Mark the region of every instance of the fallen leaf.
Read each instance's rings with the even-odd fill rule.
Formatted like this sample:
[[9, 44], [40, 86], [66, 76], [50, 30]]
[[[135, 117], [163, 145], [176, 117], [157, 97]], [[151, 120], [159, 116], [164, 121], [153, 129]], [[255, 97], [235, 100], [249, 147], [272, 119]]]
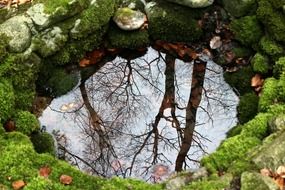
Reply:
[[47, 166], [43, 166], [45, 167], [41, 167], [39, 171], [39, 175], [45, 177], [46, 178], [50, 175], [51, 171], [51, 168]]
[[284, 179], [282, 177], [278, 177], [275, 179], [275, 183], [279, 186], [280, 190], [283, 190], [285, 185]]
[[12, 184], [12, 186], [14, 190], [18, 190], [22, 188], [26, 185], [24, 181], [22, 180], [16, 180], [18, 181], [14, 181]]
[[85, 67], [90, 64], [90, 60], [85, 58], [84, 58], [80, 61], [79, 66], [81, 67]]
[[67, 175], [61, 175], [60, 178], [60, 182], [63, 184], [68, 185], [72, 183], [72, 177]]
[[258, 87], [263, 85], [264, 81], [265, 80], [261, 78], [263, 77], [259, 74], [256, 74], [256, 75], [252, 77], [251, 82], [251, 86], [254, 87]]

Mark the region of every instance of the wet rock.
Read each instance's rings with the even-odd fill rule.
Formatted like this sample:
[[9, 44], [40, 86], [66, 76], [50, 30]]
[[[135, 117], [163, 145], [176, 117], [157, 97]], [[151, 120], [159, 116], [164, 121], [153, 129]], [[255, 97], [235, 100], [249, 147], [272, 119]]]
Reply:
[[253, 162], [257, 165], [259, 169], [266, 168], [270, 169], [273, 171], [281, 165], [283, 165], [285, 160], [285, 148], [284, 150], [285, 144], [285, 140], [284, 142], [285, 136], [285, 132], [283, 132], [283, 133], [274, 138], [269, 140], [260, 147], [258, 151], [253, 158]]
[[34, 50], [38, 51], [39, 53], [42, 57], [46, 57], [51, 55], [55, 53], [60, 50], [61, 47], [63, 47], [68, 38], [68, 36], [64, 34], [63, 34], [62, 30], [58, 27], [53, 27], [53, 28], [45, 30], [34, 38], [33, 41]]
[[255, 189], [262, 190], [279, 190], [279, 188], [271, 178], [267, 176], [262, 176], [262, 175], [258, 173], [244, 172], [241, 176], [241, 190], [251, 190]]
[[186, 6], [193, 8], [201, 8], [209, 6], [213, 4], [214, 0], [167, 0], [167, 1], [175, 3]]
[[272, 132], [283, 131], [285, 130], [285, 114], [281, 114], [270, 121], [269, 124], [270, 129]]
[[136, 11], [129, 8], [119, 8], [116, 12], [114, 17], [113, 18], [114, 22], [118, 25], [117, 26], [123, 30], [135, 30], [140, 28], [144, 23], [146, 19], [146, 18], [145, 14], [139, 11]]
[[9, 44], [9, 48], [10, 52], [14, 52], [17, 53], [25, 51], [30, 45], [31, 43], [31, 32], [27, 24], [30, 20], [30, 19], [24, 16], [15, 16], [0, 25], [0, 34], [3, 33], [10, 38]]

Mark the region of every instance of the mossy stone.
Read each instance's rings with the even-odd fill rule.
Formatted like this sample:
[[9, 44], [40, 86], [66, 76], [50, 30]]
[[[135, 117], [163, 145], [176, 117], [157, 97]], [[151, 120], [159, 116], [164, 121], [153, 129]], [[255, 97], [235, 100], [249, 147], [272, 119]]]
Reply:
[[12, 114], [14, 109], [15, 103], [15, 97], [14, 90], [12, 86], [11, 82], [8, 81], [4, 79], [0, 79], [0, 123], [4, 123]]
[[263, 34], [263, 31], [261, 26], [259, 22], [256, 17], [257, 16], [246, 16], [241, 18], [233, 20], [230, 25], [230, 28], [233, 32], [235, 36], [235, 40], [236, 39], [246, 46], [253, 46], [253, 45], [258, 43]]
[[224, 74], [224, 78], [227, 83], [233, 88], [237, 90], [238, 96], [244, 95], [244, 94], [252, 91], [251, 86], [251, 79], [254, 75], [254, 73], [251, 67], [249, 66], [245, 67], [244, 67], [239, 70], [235, 72], [229, 73], [231, 72], [225, 72]]
[[256, 53], [252, 59], [251, 61], [252, 67], [254, 72], [263, 74], [267, 74], [270, 68], [269, 64], [269, 60], [268, 57], [265, 56], [259, 53]]
[[195, 9], [187, 8], [177, 5], [170, 3], [159, 1], [151, 2], [146, 4], [146, 12], [149, 20], [149, 28], [148, 30], [151, 37], [155, 40], [164, 40], [170, 42], [192, 42], [199, 39], [202, 35], [202, 29], [198, 25], [197, 21], [200, 17], [203, 10], [199, 9], [199, 10]]
[[122, 48], [135, 49], [139, 48], [146, 47], [150, 44], [148, 32], [147, 30], [127, 31], [120, 30], [117, 26], [112, 25], [108, 31], [108, 36], [109, 46], [112, 48]]
[[16, 130], [23, 133], [23, 134], [27, 135], [31, 135], [33, 131], [34, 132], [37, 131], [41, 128], [38, 126], [40, 126], [39, 122], [35, 115], [27, 111], [19, 111], [15, 114], [14, 119], [16, 126]]
[[262, 93], [260, 97], [258, 108], [259, 111], [264, 112], [272, 105], [278, 103], [278, 99], [279, 99], [277, 95], [279, 90], [278, 87], [278, 80], [274, 78], [267, 78], [264, 83]]
[[267, 36], [265, 36], [261, 38], [260, 42], [260, 46], [261, 50], [263, 50], [265, 53], [273, 58], [280, 57], [283, 53], [284, 55], [284, 50], [281, 44], [278, 43], [274, 40]]
[[276, 62], [274, 66], [274, 74], [276, 78], [279, 78], [282, 73], [285, 72], [285, 57], [280, 57]]
[[32, 142], [35, 149], [37, 153], [48, 153], [52, 155], [53, 156], [55, 156], [56, 151], [55, 148], [54, 140], [51, 134], [50, 134], [46, 132], [40, 133], [40, 132], [31, 135], [31, 142]]
[[246, 94], [240, 97], [240, 101], [237, 108], [238, 116], [237, 114], [238, 118], [240, 124], [243, 124], [247, 122], [253, 118], [257, 113], [258, 109], [258, 105], [259, 97], [257, 96], [253, 93], [246, 93]]
[[273, 179], [267, 176], [262, 176], [261, 174], [253, 172], [244, 172], [241, 176], [241, 190], [251, 190], [255, 189], [262, 190], [279, 190], [279, 188], [275, 183]]
[[248, 13], [252, 13], [256, 10], [257, 6], [256, 1], [254, 0], [222, 0], [222, 3], [224, 7], [232, 16], [236, 17], [240, 17], [250, 14]]

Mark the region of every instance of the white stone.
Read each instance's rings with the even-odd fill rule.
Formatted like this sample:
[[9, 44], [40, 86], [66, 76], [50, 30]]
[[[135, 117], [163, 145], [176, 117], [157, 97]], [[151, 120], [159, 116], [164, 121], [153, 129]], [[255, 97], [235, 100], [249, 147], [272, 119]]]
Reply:
[[213, 4], [214, 0], [167, 0], [167, 1], [175, 3], [186, 6], [193, 8], [201, 8], [209, 6]]

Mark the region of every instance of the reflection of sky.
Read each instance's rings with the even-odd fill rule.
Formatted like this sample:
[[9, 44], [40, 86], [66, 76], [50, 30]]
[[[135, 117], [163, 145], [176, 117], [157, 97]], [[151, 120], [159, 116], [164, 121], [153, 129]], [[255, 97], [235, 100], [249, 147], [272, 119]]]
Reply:
[[[203, 97], [201, 104], [203, 109], [198, 109], [197, 122], [199, 124], [196, 128], [196, 131], [211, 141], [202, 140], [207, 152], [211, 152], [215, 150], [220, 143], [225, 137], [226, 131], [236, 124], [236, 106], [238, 99], [228, 85], [224, 82], [222, 74], [222, 69], [211, 61], [208, 61], [208, 69], [204, 86], [207, 91], [207, 96], [221, 100], [221, 103], [217, 101]], [[81, 103], [80, 93], [77, 89], [66, 95], [53, 100], [49, 108], [45, 110], [40, 120], [42, 124], [47, 126], [48, 133], [54, 130], [59, 130], [66, 135], [69, 140], [70, 149], [74, 153], [82, 157], [84, 148], [84, 136], [72, 117], [67, 113], [64, 114], [53, 111], [52, 109], [59, 110], [62, 105], [72, 102]], [[138, 111], [141, 113], [134, 119], [127, 123], [131, 123], [126, 130], [136, 134], [146, 131], [146, 125], [154, 120], [160, 106], [163, 95], [159, 96], [155, 93], [153, 88], [142, 80], [140, 76], [134, 74], [133, 76], [140, 91], [143, 96], [142, 100], [144, 100], [143, 104]], [[190, 63], [184, 63], [176, 59], [176, 76], [178, 88], [176, 88], [176, 94], [180, 95], [176, 97], [176, 101], [179, 103], [180, 107], [186, 107], [187, 102], [190, 94], [191, 78], [192, 67]], [[119, 155], [128, 164], [128, 158], [123, 158], [126, 156], [128, 148], [131, 148], [129, 137], [123, 136], [116, 139], [114, 143]], [[108, 105], [102, 100], [97, 100], [94, 104], [96, 110], [106, 118], [111, 119], [115, 117], [111, 114], [102, 114], [111, 112], [106, 110], [115, 110], [112, 106]], [[157, 66], [154, 63], [151, 67], [153, 77], [159, 75], [158, 86], [164, 92], [164, 65], [160, 64], [161, 73], [158, 72]], [[172, 128], [162, 118], [159, 129], [160, 131], [165, 125], [169, 126], [165, 132], [167, 136], [172, 137], [176, 135], [176, 131]], [[178, 152], [176, 150], [161, 150], [174, 164]], [[141, 172], [140, 168], [144, 166], [143, 161], [149, 152], [145, 151], [138, 157], [137, 172]], [[150, 61], [157, 57], [157, 53], [153, 50], [149, 48], [149, 51], [143, 58]], [[201, 159], [202, 152], [197, 153], [197, 149], [192, 147], [189, 154], [196, 153], [190, 158], [195, 159]], [[104, 96], [104, 92], [99, 92], [95, 91], [96, 97]], [[177, 114], [185, 116], [185, 112], [177, 110]], [[142, 59], [132, 60], [141, 65]], [[170, 115], [170, 111], [168, 108], [165, 112], [166, 116]], [[221, 105], [232, 105], [226, 109]], [[96, 81], [91, 83], [96, 87]], [[194, 165], [190, 163], [191, 167], [195, 167]], [[113, 61], [119, 61], [119, 58]], [[169, 167], [173, 169], [174, 165]], [[108, 64], [104, 67], [108, 68]], [[204, 108], [208, 113], [203, 110]], [[119, 147], [123, 147], [121, 150]]]

